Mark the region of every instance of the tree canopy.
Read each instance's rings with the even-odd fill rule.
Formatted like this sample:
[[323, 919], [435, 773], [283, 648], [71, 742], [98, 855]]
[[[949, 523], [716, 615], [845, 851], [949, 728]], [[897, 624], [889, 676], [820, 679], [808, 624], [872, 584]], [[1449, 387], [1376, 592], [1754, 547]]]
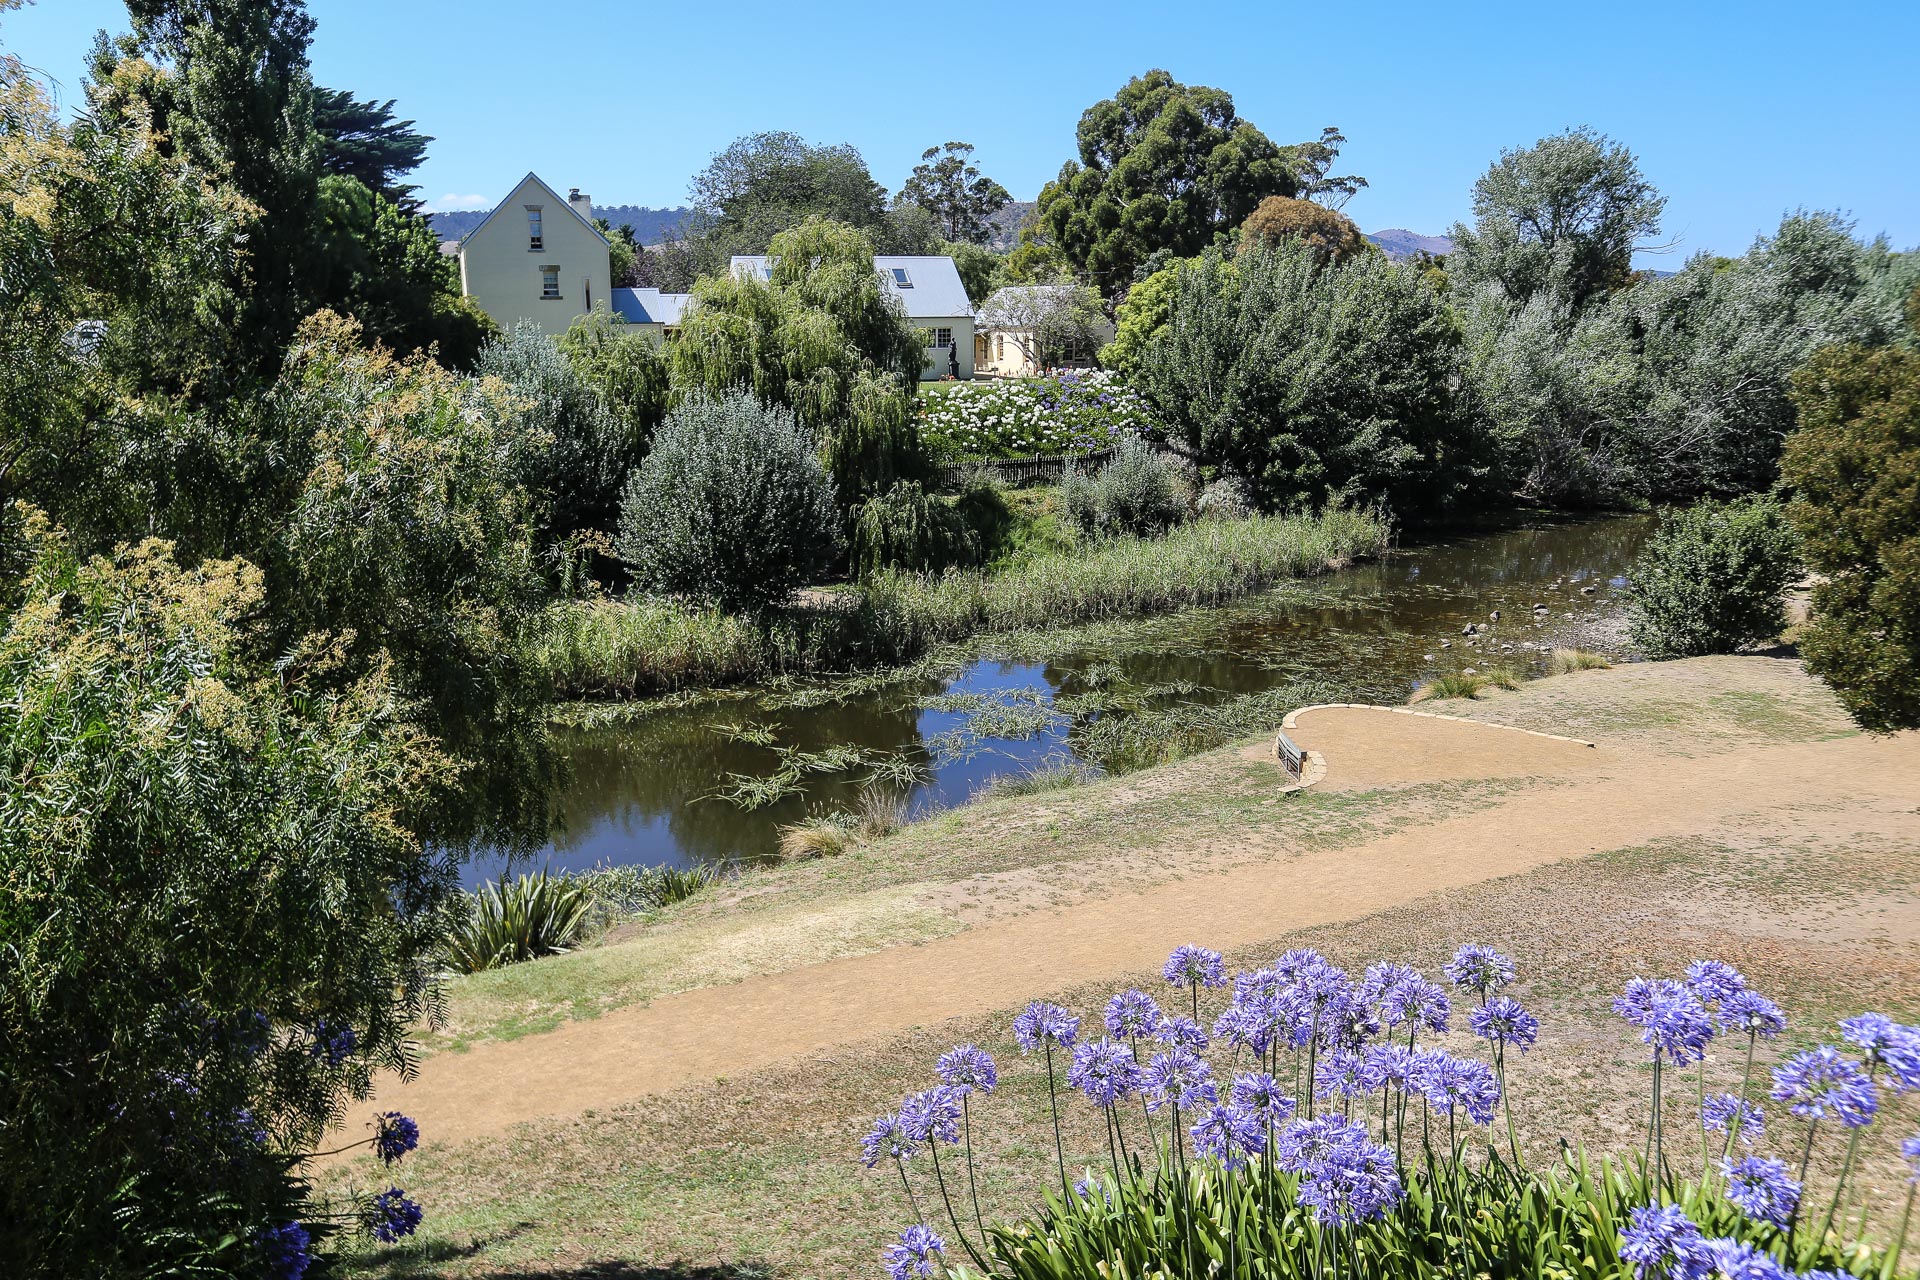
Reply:
[[314, 121], [321, 140], [321, 163], [327, 173], [355, 178], [371, 190], [385, 196], [410, 215], [418, 214], [421, 204], [413, 197], [418, 188], [401, 180], [420, 166], [433, 137], [416, 131], [413, 120], [396, 120], [393, 111], [395, 100], [358, 99], [348, 90], [314, 89]]
[[972, 161], [973, 145], [952, 141], [926, 150], [899, 194], [899, 201], [924, 207], [935, 216], [944, 240], [981, 244], [992, 236], [991, 216], [1011, 202], [1012, 196], [999, 183], [983, 175]]
[[1179, 84], [1165, 71], [1155, 70], [1129, 81], [1114, 97], [1093, 105], [1083, 114], [1077, 129], [1078, 154], [1039, 195], [1036, 226], [1074, 269], [1104, 294], [1112, 295], [1133, 284], [1137, 269], [1158, 250], [1182, 257], [1196, 254], [1246, 219], [1265, 196], [1301, 194], [1305, 175], [1317, 171], [1297, 147], [1282, 147], [1237, 114], [1231, 95], [1217, 89]]

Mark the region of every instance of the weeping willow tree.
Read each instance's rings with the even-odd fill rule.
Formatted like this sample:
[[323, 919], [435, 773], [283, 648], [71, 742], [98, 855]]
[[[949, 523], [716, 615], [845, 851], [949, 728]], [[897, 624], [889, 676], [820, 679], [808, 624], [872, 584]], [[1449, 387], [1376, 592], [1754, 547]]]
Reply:
[[745, 386], [766, 403], [790, 407], [815, 438], [844, 511], [925, 469], [913, 418], [915, 388], [924, 353], [921, 338], [875, 273], [871, 240], [856, 228], [815, 217], [771, 240], [767, 278], [740, 272], [701, 280], [694, 286], [694, 304], [672, 349], [671, 387], [676, 402], [696, 394], [718, 395]]

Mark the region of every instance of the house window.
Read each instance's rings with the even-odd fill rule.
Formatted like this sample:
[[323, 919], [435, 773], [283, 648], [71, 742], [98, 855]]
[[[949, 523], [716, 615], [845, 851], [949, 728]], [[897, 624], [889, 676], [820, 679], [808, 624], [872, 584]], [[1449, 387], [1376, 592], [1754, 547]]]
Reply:
[[996, 334], [994, 340], [996, 361], [1004, 359], [1005, 355], [1005, 339], [1003, 334]]
[[560, 269], [556, 267], [544, 267], [540, 269], [542, 290], [541, 295], [542, 299], [557, 299], [561, 298], [560, 285]]
[[897, 267], [889, 269], [894, 284], [899, 288], [904, 289], [914, 287], [907, 269]]
[[542, 217], [542, 209], [537, 206], [527, 206], [529, 241], [529, 252], [540, 252], [543, 248]]
[[935, 339], [933, 345], [937, 348], [949, 348], [953, 346], [953, 330], [948, 327], [942, 327], [934, 330]]

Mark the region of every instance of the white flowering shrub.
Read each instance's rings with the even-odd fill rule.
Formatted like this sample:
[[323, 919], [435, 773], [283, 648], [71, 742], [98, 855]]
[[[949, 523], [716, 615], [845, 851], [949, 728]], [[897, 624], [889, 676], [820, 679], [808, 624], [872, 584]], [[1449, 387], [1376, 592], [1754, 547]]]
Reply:
[[1158, 427], [1158, 421], [1138, 395], [1106, 371], [1069, 371], [1047, 378], [957, 384], [920, 398], [917, 415], [922, 443], [934, 457], [946, 462], [1038, 454], [1088, 453], [1103, 450], [1122, 434], [1140, 434]]

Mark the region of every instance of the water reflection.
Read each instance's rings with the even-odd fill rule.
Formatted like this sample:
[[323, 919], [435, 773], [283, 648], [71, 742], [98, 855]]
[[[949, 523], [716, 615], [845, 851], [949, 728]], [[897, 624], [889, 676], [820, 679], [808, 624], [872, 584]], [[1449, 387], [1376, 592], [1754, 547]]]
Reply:
[[[533, 864], [577, 870], [603, 863], [648, 865], [765, 857], [775, 849], [778, 825], [855, 803], [871, 768], [806, 776], [801, 791], [749, 812], [713, 796], [734, 775], [763, 778], [780, 767], [779, 747], [813, 753], [840, 743], [902, 758], [925, 770], [907, 798], [916, 810], [960, 802], [993, 778], [1072, 753], [1064, 718], [1027, 740], [984, 739], [965, 753], [937, 756], [928, 746], [966, 722], [966, 712], [924, 708], [921, 701], [942, 692], [991, 694], [1034, 689], [1046, 700], [1115, 679], [1141, 686], [1191, 684], [1196, 700], [1258, 692], [1298, 678], [1325, 678], [1361, 697], [1398, 701], [1436, 672], [1503, 662], [1523, 667], [1538, 660], [1540, 646], [1590, 641], [1595, 626], [1616, 609], [1625, 571], [1651, 524], [1647, 517], [1529, 527], [1423, 545], [1311, 584], [1289, 587], [1231, 604], [1103, 631], [1098, 641], [1043, 662], [979, 659], [950, 681], [908, 681], [818, 705], [794, 705], [790, 695], [725, 698], [653, 714], [629, 724], [567, 732], [565, 741], [575, 776], [559, 803], [559, 830]], [[470, 883], [500, 872], [500, 860], [482, 856], [466, 868]], [[1485, 629], [1472, 638], [1460, 634], [1469, 623]]]

